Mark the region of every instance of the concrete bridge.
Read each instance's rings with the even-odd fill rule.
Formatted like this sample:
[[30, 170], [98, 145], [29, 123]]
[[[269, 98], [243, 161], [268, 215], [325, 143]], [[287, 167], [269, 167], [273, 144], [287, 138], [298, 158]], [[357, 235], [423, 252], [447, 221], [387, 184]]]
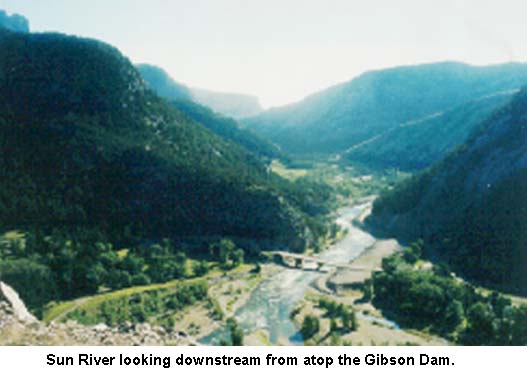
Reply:
[[[331, 267], [335, 269], [344, 269], [352, 271], [366, 271], [371, 272], [373, 268], [356, 266], [351, 263], [347, 263], [337, 262], [316, 257], [283, 251], [268, 251], [263, 253], [266, 255], [276, 263], [290, 268], [294, 268], [302, 270], [314, 270], [322, 272], [324, 267]], [[316, 264], [316, 268], [304, 267], [308, 263], [312, 263]]]

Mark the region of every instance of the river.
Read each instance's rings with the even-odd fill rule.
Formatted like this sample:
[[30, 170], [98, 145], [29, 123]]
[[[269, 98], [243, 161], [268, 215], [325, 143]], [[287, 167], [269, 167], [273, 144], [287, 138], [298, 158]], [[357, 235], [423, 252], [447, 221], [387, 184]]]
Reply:
[[[272, 276], [263, 280], [252, 293], [246, 303], [236, 311], [235, 316], [246, 335], [256, 330], [265, 330], [269, 335], [270, 342], [274, 344], [303, 344], [303, 339], [290, 319], [290, 313], [298, 302], [303, 299], [310, 285], [321, 274], [315, 271], [303, 271], [285, 268]], [[318, 256], [321, 258], [337, 262], [349, 262], [361, 254], [363, 250], [372, 245], [376, 241], [371, 235], [352, 225], [351, 221], [370, 205], [368, 203], [340, 209], [336, 222], [343, 228], [348, 230], [348, 234], [341, 240]], [[226, 328], [220, 328], [200, 340], [202, 344], [218, 345], [222, 339], [228, 340]]]

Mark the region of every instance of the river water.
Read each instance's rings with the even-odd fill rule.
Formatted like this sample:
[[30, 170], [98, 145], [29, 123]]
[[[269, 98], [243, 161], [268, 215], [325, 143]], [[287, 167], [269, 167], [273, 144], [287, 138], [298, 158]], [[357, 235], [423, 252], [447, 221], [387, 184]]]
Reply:
[[[235, 314], [236, 319], [246, 334], [250, 333], [256, 330], [264, 330], [268, 332], [270, 342], [274, 344], [302, 344], [303, 340], [301, 336], [290, 319], [290, 313], [298, 302], [303, 299], [310, 284], [321, 274], [315, 271], [303, 271], [285, 268], [272, 276], [262, 281], [252, 293], [245, 305], [239, 308]], [[364, 204], [340, 209], [339, 216], [336, 221], [342, 227], [348, 230], [348, 234], [340, 241], [319, 255], [318, 257], [336, 262], [349, 262], [361, 254], [364, 249], [372, 245], [375, 241], [373, 237], [367, 233], [352, 225], [351, 221], [361, 213], [369, 204]], [[229, 340], [227, 330], [220, 328], [200, 340], [202, 344], [218, 345], [222, 339]]]

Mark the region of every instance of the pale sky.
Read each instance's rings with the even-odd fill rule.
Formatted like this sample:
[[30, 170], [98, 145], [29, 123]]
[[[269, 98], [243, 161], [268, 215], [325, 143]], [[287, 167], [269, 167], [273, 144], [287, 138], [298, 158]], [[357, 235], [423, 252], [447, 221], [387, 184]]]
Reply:
[[428, 1], [424, 0], [266, 0], [262, 1], [218, 0], [0, 0], [0, 8], [10, 13], [20, 13], [29, 19], [32, 31], [56, 31], [100, 39], [116, 46], [135, 63], [144, 62], [155, 64], [167, 70], [176, 80], [191, 86], [221, 91], [245, 93], [257, 96], [264, 107], [281, 105], [296, 101], [311, 93], [352, 78], [365, 71], [385, 67], [438, 61], [455, 60], [479, 65], [513, 61], [527, 61], [527, 2], [523, 0], [459, 0]]

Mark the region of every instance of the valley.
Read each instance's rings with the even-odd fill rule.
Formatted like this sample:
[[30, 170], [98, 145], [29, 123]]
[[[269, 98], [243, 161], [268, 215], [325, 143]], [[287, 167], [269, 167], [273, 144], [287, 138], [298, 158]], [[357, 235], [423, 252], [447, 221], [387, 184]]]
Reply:
[[31, 32], [27, 18], [0, 12], [0, 344], [11, 345], [463, 345], [527, 345], [527, 63], [514, 62], [482, 66], [450, 61], [391, 67], [367, 71], [285, 106], [263, 109], [254, 95], [194, 88], [157, 65], [134, 62], [118, 48], [101, 40], [52, 32]]
[[[211, 309], [209, 300], [197, 302], [174, 314], [171, 328], [181, 335], [187, 336], [190, 343], [216, 345], [229, 340], [229, 331], [222, 321], [234, 316], [245, 334], [244, 344], [253, 345], [269, 344], [292, 345], [303, 344], [302, 336], [298, 331], [303, 317], [312, 312], [322, 316], [316, 309], [318, 299], [325, 298], [345, 303], [356, 310], [359, 324], [358, 330], [342, 336], [348, 343], [369, 345], [396, 344], [446, 344], [446, 341], [418, 331], [402, 330], [396, 324], [389, 321], [369, 302], [359, 302], [363, 292], [355, 290], [336, 292], [328, 288], [338, 273], [330, 267], [322, 273], [298, 269], [285, 269], [279, 265], [271, 263], [260, 264], [260, 271], [255, 273], [253, 265], [245, 264], [226, 272], [213, 270], [200, 280], [208, 283], [208, 295], [218, 309]], [[316, 256], [342, 262], [358, 263], [366, 269], [360, 272], [361, 277], [346, 281], [346, 283], [362, 283], [372, 271], [379, 267], [383, 258], [400, 249], [396, 242], [387, 240], [377, 242], [367, 233], [354, 226], [351, 222], [372, 206], [370, 201], [353, 206], [340, 208], [336, 221], [346, 232], [341, 239]], [[148, 293], [161, 289], [176, 288], [182, 281], [174, 281], [168, 283], [132, 288], [58, 304], [48, 308], [44, 315], [44, 322], [63, 322], [70, 320], [94, 325], [98, 322], [108, 322], [103, 318], [90, 319], [87, 315], [100, 312], [108, 300], [134, 296], [134, 294]], [[155, 316], [144, 320], [155, 325], [162, 321]], [[320, 333], [329, 335], [329, 326], [323, 325]], [[316, 343], [326, 344], [331, 342], [328, 337]]]

